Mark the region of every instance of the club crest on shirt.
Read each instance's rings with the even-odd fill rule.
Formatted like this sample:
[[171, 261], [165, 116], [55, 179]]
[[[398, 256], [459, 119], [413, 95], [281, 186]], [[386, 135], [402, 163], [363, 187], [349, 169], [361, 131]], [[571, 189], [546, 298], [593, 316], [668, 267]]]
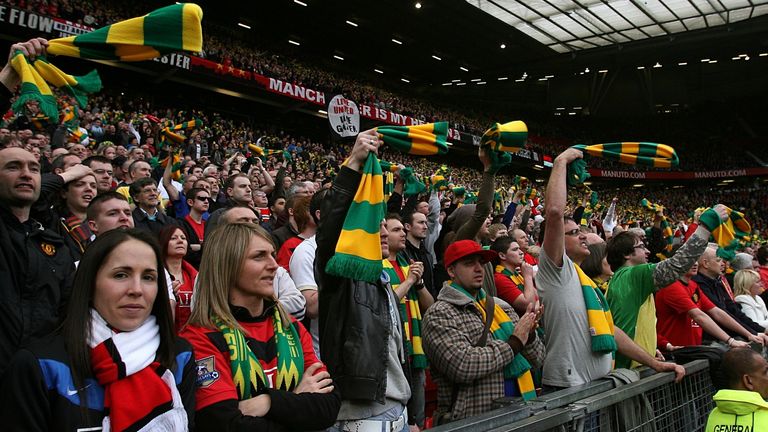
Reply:
[[56, 249], [53, 244], [45, 243], [41, 243], [40, 247], [42, 252], [47, 256], [51, 256], [55, 255], [56, 251]]
[[215, 360], [214, 356], [210, 356], [196, 361], [197, 372], [196, 385], [200, 387], [207, 387], [213, 384], [220, 376], [219, 372], [215, 370]]

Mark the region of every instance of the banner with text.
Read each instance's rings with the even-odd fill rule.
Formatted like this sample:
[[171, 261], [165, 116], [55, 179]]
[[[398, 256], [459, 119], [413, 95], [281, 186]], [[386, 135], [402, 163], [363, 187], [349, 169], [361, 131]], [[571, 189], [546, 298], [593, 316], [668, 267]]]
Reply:
[[601, 178], [610, 178], [634, 180], [684, 180], [707, 179], [726, 179], [735, 177], [768, 176], [768, 168], [760, 167], [756, 168], [752, 168], [721, 170], [686, 172], [675, 172], [653, 171], [646, 172], [638, 171], [605, 170], [601, 169], [587, 169], [592, 177]]

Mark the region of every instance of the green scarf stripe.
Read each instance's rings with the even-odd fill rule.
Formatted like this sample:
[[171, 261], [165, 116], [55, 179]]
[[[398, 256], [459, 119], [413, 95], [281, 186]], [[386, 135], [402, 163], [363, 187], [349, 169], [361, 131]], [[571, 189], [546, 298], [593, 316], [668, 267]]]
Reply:
[[[144, 19], [144, 44], [155, 47], [162, 54], [170, 52], [183, 50], [183, 8], [173, 8], [167, 12], [165, 7], [148, 14]], [[178, 17], [174, 17], [173, 14], [178, 14]]]
[[603, 293], [596, 285], [592, 279], [585, 275], [579, 266], [574, 264], [576, 270], [581, 284], [587, 313], [591, 339], [591, 349], [595, 352], [615, 352], [617, 347], [613, 331], [614, 326], [610, 309], [607, 301]]
[[448, 130], [448, 122], [435, 122], [437, 123], [409, 126], [381, 126], [375, 129], [379, 134], [381, 139], [387, 144], [402, 152], [412, 154], [423, 154], [413, 150], [413, 145], [417, 143], [427, 148], [419, 149], [427, 155], [444, 154], [448, 152], [447, 138]]
[[[625, 163], [653, 167], [675, 167], [679, 165], [679, 158], [673, 148], [662, 144], [647, 142], [616, 142], [590, 145], [577, 144], [571, 147], [582, 151], [594, 157]], [[581, 184], [591, 176], [586, 170], [587, 166], [583, 159], [577, 159], [567, 166], [567, 180], [568, 186], [576, 186]], [[637, 156], [633, 163], [629, 159], [624, 156]]]
[[[239, 329], [228, 327], [219, 317], [212, 317], [212, 320], [224, 337], [228, 345], [230, 356], [232, 378], [240, 401], [249, 399], [270, 386], [269, 382], [258, 359], [248, 345], [246, 337]], [[272, 319], [277, 355], [277, 367], [275, 388], [280, 390], [291, 391], [300, 383], [304, 370], [304, 363], [303, 350], [295, 323], [291, 323], [287, 331], [283, 330], [282, 320], [278, 305], [273, 306], [274, 313]]]
[[403, 180], [404, 184], [403, 196], [408, 197], [422, 193], [427, 190], [426, 186], [421, 182], [416, 177], [412, 168], [407, 167], [399, 170], [399, 177]]
[[[404, 343], [411, 361], [411, 367], [418, 369], [425, 369], [427, 366], [427, 359], [423, 351], [416, 352], [413, 344], [412, 339], [416, 337], [421, 337], [421, 319], [416, 316], [412, 316], [408, 322], [408, 304], [415, 302], [418, 306], [418, 295], [414, 289], [409, 289], [405, 296], [398, 304], [398, 309], [403, 323], [409, 322], [410, 334], [404, 337]], [[391, 288], [394, 290], [403, 282], [394, 268], [388, 261], [384, 265], [384, 271], [389, 276]], [[409, 265], [406, 259], [401, 253], [396, 256], [396, 261], [405, 275], [407, 276]]]
[[[380, 247], [366, 251], [366, 256], [356, 255], [361, 251], [355, 247], [360, 244], [379, 244], [380, 225], [386, 213], [386, 209], [383, 197], [383, 178], [380, 164], [374, 153], [369, 153], [362, 170], [362, 179], [346, 217], [335, 250], [335, 254], [328, 262], [326, 266], [326, 272], [336, 276], [373, 283], [377, 283], [381, 277], [382, 267], [382, 256]], [[374, 196], [377, 202], [368, 202], [368, 206], [360, 205], [365, 202], [363, 196]], [[382, 190], [376, 191], [370, 189], [376, 187], [377, 178], [381, 180]]]
[[386, 203], [382, 202], [373, 204], [369, 202], [353, 202], [344, 223], [344, 230], [352, 230], [359, 229], [372, 234], [378, 234], [380, 231], [380, 226], [376, 225], [375, 229], [370, 220], [371, 215], [386, 213]]

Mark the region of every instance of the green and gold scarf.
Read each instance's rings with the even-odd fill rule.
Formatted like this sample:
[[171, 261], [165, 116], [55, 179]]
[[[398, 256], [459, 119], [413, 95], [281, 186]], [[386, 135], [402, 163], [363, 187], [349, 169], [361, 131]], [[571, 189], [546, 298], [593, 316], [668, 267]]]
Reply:
[[524, 282], [524, 278], [520, 272], [516, 271], [513, 272], [501, 265], [497, 265], [495, 268], [495, 272], [503, 275], [510, 279], [516, 286], [521, 292], [524, 292], [525, 286]]
[[[592, 156], [631, 165], [639, 165], [660, 168], [667, 168], [679, 166], [679, 159], [674, 149], [669, 145], [647, 142], [615, 142], [587, 146], [580, 144], [571, 147], [582, 151]], [[569, 186], [575, 186], [581, 184], [591, 176], [586, 170], [586, 161], [582, 159], [577, 159], [568, 165], [567, 174], [567, 181]]]
[[723, 222], [717, 213], [711, 207], [704, 211], [700, 217], [699, 222], [710, 231], [712, 240], [717, 243], [719, 247], [717, 255], [726, 260], [732, 260], [735, 256], [735, 251], [740, 247], [742, 242], [746, 242], [749, 238], [751, 227], [750, 223], [744, 218], [744, 214], [726, 207], [728, 218]]
[[[421, 324], [422, 316], [418, 300], [418, 295], [416, 290], [411, 288], [400, 301], [399, 308], [400, 315], [404, 325], [406, 345], [411, 362], [411, 366], [416, 369], [425, 369], [427, 366], [427, 359], [422, 347], [421, 330]], [[389, 276], [391, 286], [394, 291], [403, 282], [391, 262], [387, 259], [382, 260], [384, 270]], [[395, 259], [402, 272], [403, 277], [407, 278], [409, 273], [409, 265], [405, 258], [399, 253]]]
[[[262, 389], [271, 387], [259, 360], [248, 346], [245, 336], [239, 329], [230, 327], [217, 317], [212, 317], [213, 321], [223, 336], [229, 348], [232, 377], [240, 401], [249, 399], [259, 393]], [[290, 323], [287, 329], [284, 328], [278, 306], [274, 305], [273, 322], [277, 353], [277, 367], [275, 388], [287, 391], [293, 390], [300, 383], [304, 370], [304, 361], [301, 343], [295, 323]]]
[[610, 309], [602, 291], [597, 286], [594, 281], [583, 272], [579, 265], [574, 264], [582, 288], [587, 312], [589, 331], [591, 338], [591, 348], [593, 352], [607, 353], [616, 351], [617, 347], [614, 335], [615, 329]]
[[[386, 203], [384, 199], [384, 183], [382, 169], [378, 159], [374, 153], [369, 153], [362, 170], [362, 178], [347, 214], [336, 247], [334, 256], [328, 262], [325, 269], [327, 273], [341, 277], [375, 283], [380, 279], [382, 270], [382, 257], [380, 239], [380, 225], [386, 213]], [[379, 138], [399, 151], [414, 155], [428, 155], [443, 154], [448, 151], [446, 139], [449, 125], [445, 122], [412, 126], [384, 126], [376, 128]]]

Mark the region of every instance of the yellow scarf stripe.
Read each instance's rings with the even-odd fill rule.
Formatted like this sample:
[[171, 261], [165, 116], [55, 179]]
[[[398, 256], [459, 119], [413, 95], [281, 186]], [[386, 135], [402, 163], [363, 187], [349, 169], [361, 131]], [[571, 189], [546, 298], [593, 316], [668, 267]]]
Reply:
[[716, 212], [711, 208], [704, 211], [700, 217], [699, 222], [711, 231], [711, 239], [717, 243], [719, 247], [717, 254], [724, 259], [731, 260], [735, 255], [735, 251], [739, 248], [741, 242], [748, 238], [751, 232], [751, 225], [744, 217], [743, 213], [729, 208], [725, 206], [728, 217], [725, 221], [721, 221]]
[[[411, 288], [407, 294], [400, 300], [399, 310], [401, 318], [403, 322], [406, 345], [411, 361], [411, 367], [418, 369], [423, 369], [427, 367], [427, 361], [426, 356], [423, 350], [421, 334], [421, 324], [422, 316], [419, 305], [417, 293]], [[392, 289], [396, 290], [403, 281], [400, 278], [389, 259], [383, 259], [382, 262], [384, 271], [388, 274]], [[409, 266], [403, 255], [397, 255], [397, 262], [400, 267], [404, 277], [407, 278], [409, 273]]]
[[578, 265], [573, 263], [582, 287], [585, 303], [587, 310], [588, 325], [591, 338], [591, 347], [593, 352], [614, 352], [617, 348], [614, 336], [615, 327], [610, 309], [605, 298], [592, 279], [587, 276]]
[[386, 213], [386, 204], [384, 200], [383, 179], [381, 167], [374, 153], [370, 153], [362, 170], [363, 175], [346, 217], [336, 246], [335, 253], [326, 266], [326, 272], [336, 276], [375, 283], [380, 279], [382, 270], [382, 258], [380, 238], [380, 225]]
[[481, 139], [481, 145], [486, 145], [490, 146], [492, 150], [497, 151], [515, 153], [524, 148], [527, 140], [528, 132], [527, 125], [522, 121], [513, 121], [504, 124], [496, 123], [484, 133]]
[[410, 126], [381, 126], [376, 129], [381, 139], [387, 144], [402, 152], [414, 155], [428, 156], [448, 153], [447, 139], [448, 127], [448, 122], [437, 122], [433, 123]]
[[50, 54], [84, 58], [127, 61], [140, 61], [154, 59], [164, 54], [179, 51], [202, 52], [202, 31], [201, 22], [203, 13], [201, 8], [193, 2], [173, 5], [158, 9], [144, 16], [130, 19], [107, 26], [85, 34], [50, 40], [48, 50]]

